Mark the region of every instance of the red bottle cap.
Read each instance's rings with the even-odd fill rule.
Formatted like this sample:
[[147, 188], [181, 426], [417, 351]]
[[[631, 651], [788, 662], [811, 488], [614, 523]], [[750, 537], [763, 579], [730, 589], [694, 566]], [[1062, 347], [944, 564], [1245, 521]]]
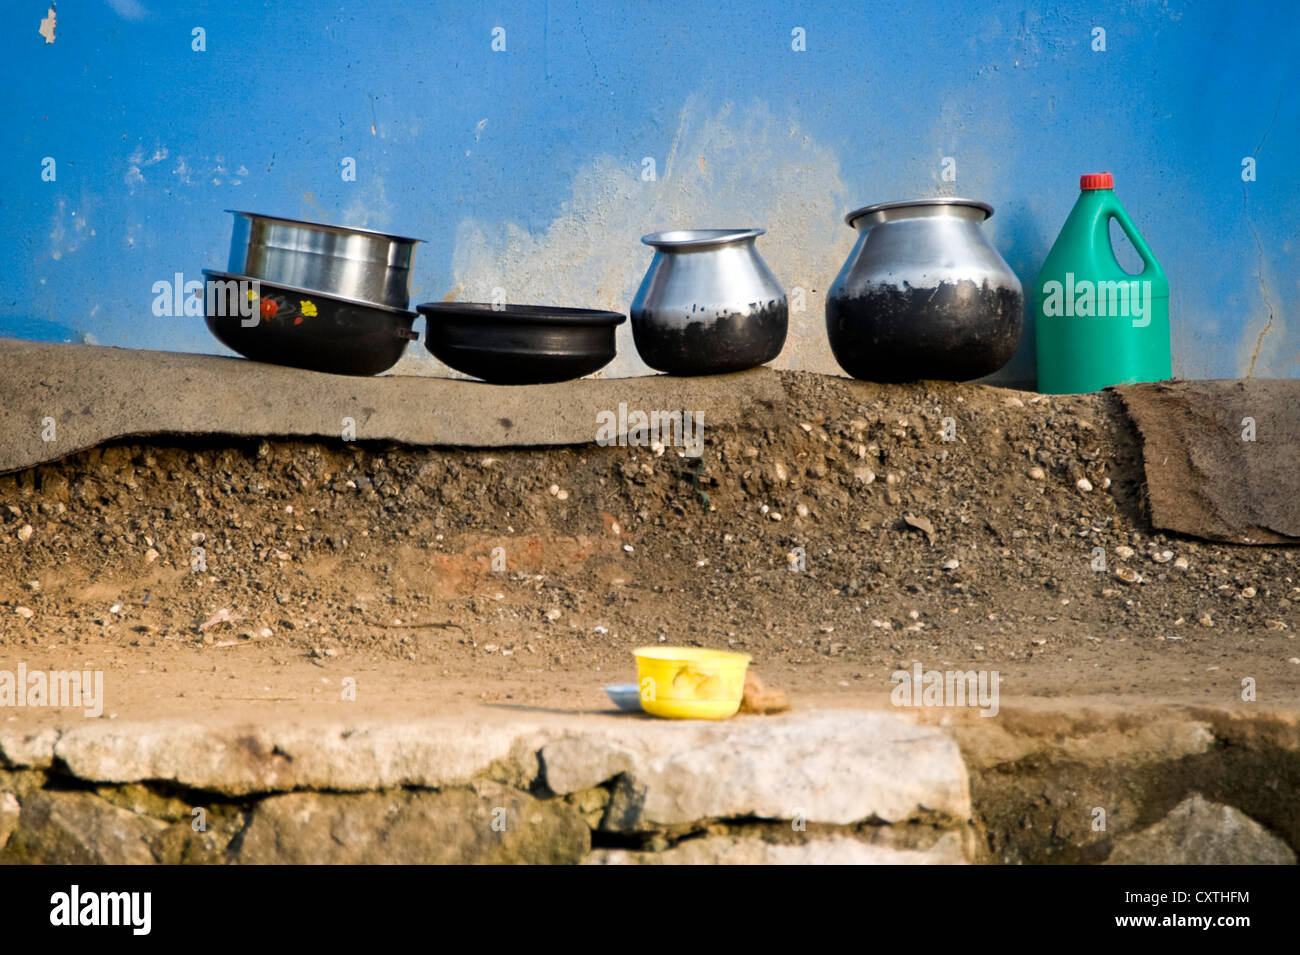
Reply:
[[1080, 181], [1080, 190], [1114, 189], [1112, 173], [1107, 172], [1082, 175]]

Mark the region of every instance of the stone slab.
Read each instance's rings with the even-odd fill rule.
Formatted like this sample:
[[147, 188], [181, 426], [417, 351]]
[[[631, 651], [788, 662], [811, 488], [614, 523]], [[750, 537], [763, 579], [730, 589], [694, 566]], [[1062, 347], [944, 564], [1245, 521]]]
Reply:
[[925, 849], [911, 849], [877, 844], [847, 835], [829, 836], [785, 843], [771, 843], [755, 837], [713, 836], [688, 840], [662, 852], [623, 850], [594, 850], [582, 862], [587, 865], [963, 865], [969, 862], [959, 832], [947, 832]]
[[676, 825], [709, 818], [755, 817], [782, 820], [798, 818], [841, 826], [872, 818], [895, 823], [927, 809], [962, 821], [971, 815], [966, 768], [955, 742], [943, 731], [918, 725], [893, 713], [874, 711], [832, 711], [718, 724], [692, 724], [688, 733], [611, 732], [573, 737], [543, 747], [541, 759], [545, 781], [557, 793], [577, 791], [604, 782], [613, 772], [623, 776], [607, 827], [624, 831]]
[[1120, 840], [1111, 853], [1106, 865], [1296, 865], [1296, 855], [1280, 838], [1234, 807], [1209, 801], [1198, 793], [1192, 793], [1155, 825]]

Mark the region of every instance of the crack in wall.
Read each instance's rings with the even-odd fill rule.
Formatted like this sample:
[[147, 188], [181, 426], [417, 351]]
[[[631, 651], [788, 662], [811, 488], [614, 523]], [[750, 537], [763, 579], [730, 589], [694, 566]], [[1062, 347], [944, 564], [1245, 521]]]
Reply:
[[1250, 212], [1248, 193], [1243, 184], [1243, 202], [1245, 221], [1256, 243], [1258, 264], [1257, 273], [1261, 293], [1268, 316], [1266, 324], [1257, 337], [1256, 343], [1251, 355], [1249, 366], [1245, 378], [1254, 377], [1256, 367], [1261, 354], [1265, 338], [1273, 330], [1275, 313], [1267, 282], [1264, 276], [1265, 255], [1262, 243]]

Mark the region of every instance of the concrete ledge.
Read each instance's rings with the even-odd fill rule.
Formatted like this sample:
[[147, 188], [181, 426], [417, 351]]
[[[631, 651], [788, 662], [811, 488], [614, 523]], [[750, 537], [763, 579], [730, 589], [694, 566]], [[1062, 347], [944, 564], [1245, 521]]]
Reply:
[[[0, 339], [0, 474], [48, 462], [116, 438], [161, 434], [217, 434], [252, 437], [277, 436], [341, 439], [343, 418], [355, 420], [355, 440], [383, 440], [415, 445], [480, 447], [570, 445], [595, 441], [598, 411], [617, 411], [620, 402], [645, 412], [687, 410], [702, 414], [705, 427], [740, 420], [762, 402], [776, 402], [784, 394], [777, 374], [767, 367], [727, 376], [684, 378], [663, 376], [623, 379], [587, 379], [548, 385], [507, 387], [461, 380], [395, 376], [360, 378], [317, 373], [234, 358]], [[54, 420], [53, 440], [48, 440], [48, 418]]]

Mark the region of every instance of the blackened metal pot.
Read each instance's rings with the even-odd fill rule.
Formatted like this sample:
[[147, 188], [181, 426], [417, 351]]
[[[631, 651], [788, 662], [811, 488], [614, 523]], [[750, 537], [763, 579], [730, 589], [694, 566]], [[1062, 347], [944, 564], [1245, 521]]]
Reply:
[[1015, 351], [1022, 331], [1023, 297], [1021, 283], [984, 234], [980, 224], [994, 212], [983, 202], [956, 198], [935, 198], [868, 206], [847, 215], [846, 222], [860, 232], [857, 243], [829, 291], [826, 306], [827, 330], [832, 351], [841, 367], [855, 378], [883, 383], [930, 379], [963, 381], [988, 375], [1004, 365]]
[[788, 310], [785, 292], [755, 248], [754, 241], [764, 229], [677, 230], [646, 235], [641, 241], [655, 249], [654, 257], [631, 306], [632, 331], [637, 351], [649, 367], [675, 375], [702, 375], [741, 371], [773, 360], [781, 351], [787, 334]]
[[417, 337], [411, 329], [416, 313], [394, 308], [339, 299], [311, 290], [272, 284], [251, 276], [205, 270], [205, 322], [215, 337], [228, 347], [252, 360], [317, 371], [358, 376], [375, 375], [392, 367], [400, 358], [408, 342]]
[[477, 303], [439, 302], [420, 304], [416, 310], [426, 318], [425, 345], [429, 352], [452, 368], [494, 384], [536, 384], [566, 381], [595, 372], [610, 362], [616, 355], [616, 328], [626, 317], [616, 312], [575, 308], [528, 305], [496, 305]]

